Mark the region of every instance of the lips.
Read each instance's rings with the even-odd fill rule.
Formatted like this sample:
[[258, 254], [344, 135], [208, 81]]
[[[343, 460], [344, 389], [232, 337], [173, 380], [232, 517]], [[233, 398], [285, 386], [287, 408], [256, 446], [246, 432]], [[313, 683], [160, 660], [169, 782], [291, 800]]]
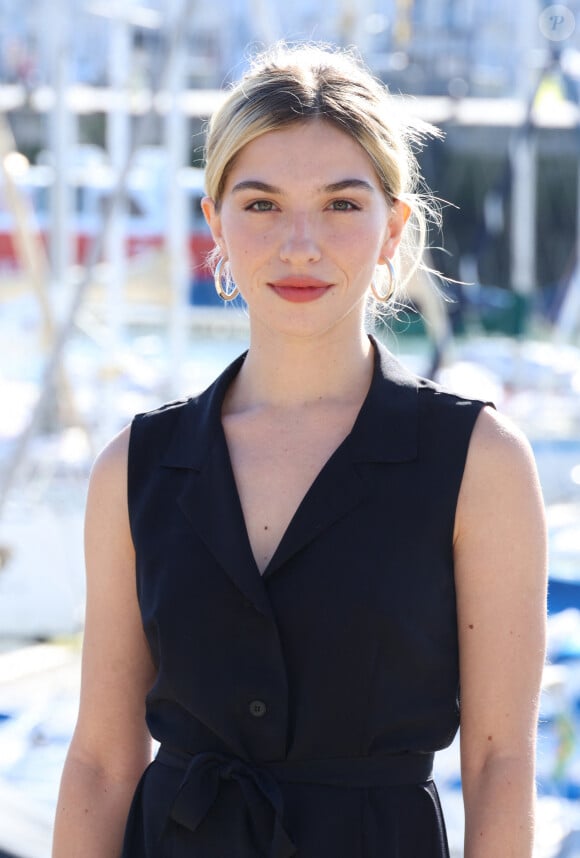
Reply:
[[326, 288], [331, 284], [316, 278], [299, 275], [291, 275], [273, 282], [270, 284], [274, 287], [287, 288]]
[[292, 275], [270, 283], [271, 288], [275, 291], [277, 295], [285, 300], [297, 303], [301, 303], [315, 300], [323, 296], [332, 285], [332, 284], [319, 279], [300, 275]]

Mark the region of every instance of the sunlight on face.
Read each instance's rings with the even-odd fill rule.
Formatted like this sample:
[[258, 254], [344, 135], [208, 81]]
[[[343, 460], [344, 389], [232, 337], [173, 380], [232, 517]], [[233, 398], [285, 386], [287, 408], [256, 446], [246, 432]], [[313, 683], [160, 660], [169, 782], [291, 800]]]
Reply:
[[367, 291], [376, 266], [384, 257], [393, 255], [400, 237], [371, 160], [359, 144], [346, 133], [321, 120], [312, 120], [280, 130], [266, 133], [245, 146], [239, 153], [227, 178], [219, 212], [209, 203], [204, 207], [217, 244], [228, 259], [233, 277], [248, 305], [251, 319], [255, 317], [278, 327], [297, 326], [306, 332], [340, 323], [351, 317], [354, 324], [361, 325]]

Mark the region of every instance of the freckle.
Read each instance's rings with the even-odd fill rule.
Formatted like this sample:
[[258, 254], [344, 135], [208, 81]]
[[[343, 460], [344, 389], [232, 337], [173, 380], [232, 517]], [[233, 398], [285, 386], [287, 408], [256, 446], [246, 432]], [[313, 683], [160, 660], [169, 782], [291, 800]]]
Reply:
[[268, 525], [265, 525], [264, 528], [264, 530], [268, 530]]
[[469, 624], [469, 629], [474, 629], [474, 625], [473, 624]]
[[488, 735], [488, 738], [487, 736], [488, 741], [492, 741], [492, 737], [493, 739], [492, 735]]

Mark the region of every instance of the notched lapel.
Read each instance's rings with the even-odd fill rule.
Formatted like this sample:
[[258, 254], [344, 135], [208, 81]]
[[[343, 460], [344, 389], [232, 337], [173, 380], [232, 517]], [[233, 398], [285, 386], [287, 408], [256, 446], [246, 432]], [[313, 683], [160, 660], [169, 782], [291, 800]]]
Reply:
[[418, 380], [383, 346], [371, 337], [374, 348], [374, 369], [370, 388], [350, 433], [324, 466], [301, 503], [284, 536], [264, 574], [266, 578], [326, 529], [355, 509], [372, 491], [372, 483], [363, 480], [356, 468], [358, 462], [408, 462], [416, 458], [418, 439]]
[[179, 419], [170, 438], [161, 462], [162, 467], [181, 472], [182, 487], [177, 498], [177, 503], [191, 526], [236, 586], [255, 607], [267, 616], [272, 616], [272, 609], [251, 551], [221, 423], [221, 409], [225, 391], [239, 370], [245, 357], [244, 353], [232, 363], [205, 392], [183, 405]]
[[184, 471], [183, 486], [177, 503], [193, 529], [241, 593], [259, 610], [267, 616], [272, 617], [272, 609], [260, 575], [256, 567], [249, 543], [241, 509], [229, 463], [221, 444], [218, 438], [208, 452], [207, 459], [200, 471]]
[[368, 489], [361, 479], [353, 464], [350, 445], [347, 440], [343, 442], [326, 463], [307, 492], [290, 523], [264, 574], [265, 579], [322, 533], [361, 503], [368, 493]]
[[361, 503], [371, 490], [357, 473], [358, 462], [407, 462], [416, 458], [418, 438], [418, 379], [398, 362], [385, 347], [371, 338], [375, 349], [375, 362], [371, 386], [351, 432], [326, 463], [303, 499], [263, 575], [259, 574], [251, 549], [221, 423], [221, 407], [226, 389], [239, 369], [245, 356], [239, 358], [198, 398], [187, 403], [162, 461], [163, 466], [181, 469], [184, 485], [177, 502], [190, 524], [239, 590], [265, 615], [273, 616], [264, 580], [310, 542]]

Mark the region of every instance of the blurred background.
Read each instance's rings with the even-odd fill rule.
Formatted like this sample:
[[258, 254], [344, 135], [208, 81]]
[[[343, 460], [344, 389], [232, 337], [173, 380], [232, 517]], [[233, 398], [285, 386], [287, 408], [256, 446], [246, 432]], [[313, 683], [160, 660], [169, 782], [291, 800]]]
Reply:
[[[544, 672], [538, 756], [538, 856], [580, 857], [580, 0], [555, 5], [538, 0], [315, 0], [223, 0], [211, 4], [190, 0], [26, 0], [0, 1], [0, 858], [48, 858], [59, 776], [76, 714], [84, 603], [82, 520], [89, 469], [95, 453], [135, 413], [199, 391], [247, 345], [247, 318], [242, 305], [221, 306], [204, 260], [211, 243], [198, 205], [203, 193], [203, 146], [206, 123], [228, 84], [241, 76], [252, 53], [281, 39], [353, 46], [410, 111], [444, 130], [446, 137], [417, 152], [427, 184], [443, 202], [443, 229], [432, 237], [427, 262], [451, 280], [433, 282], [417, 275], [409, 286], [409, 304], [375, 331], [411, 368], [458, 391], [495, 401], [529, 436], [538, 460], [550, 529], [549, 662]], [[446, 812], [453, 857], [461, 856], [463, 822], [456, 742], [438, 761], [438, 782]]]

